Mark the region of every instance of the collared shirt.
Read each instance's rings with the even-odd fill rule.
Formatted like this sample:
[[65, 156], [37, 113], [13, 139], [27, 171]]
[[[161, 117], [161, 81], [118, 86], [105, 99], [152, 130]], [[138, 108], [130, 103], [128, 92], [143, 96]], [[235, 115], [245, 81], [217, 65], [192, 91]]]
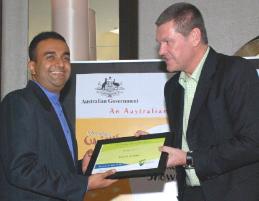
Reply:
[[[179, 83], [184, 89], [184, 103], [183, 120], [183, 124], [182, 143], [182, 150], [186, 151], [190, 151], [187, 143], [186, 136], [191, 108], [196, 89], [204, 63], [207, 57], [209, 50], [209, 46], [203, 57], [193, 73], [190, 76], [184, 72], [181, 72], [179, 79]], [[192, 186], [200, 186], [200, 183], [194, 168], [187, 168], [189, 169], [185, 169], [186, 173], [186, 181], [187, 185]]]
[[75, 160], [74, 155], [73, 145], [72, 141], [71, 132], [66, 119], [64, 115], [63, 110], [61, 104], [59, 100], [59, 96], [60, 94], [55, 93], [51, 92], [37, 82], [33, 80], [43, 91], [46, 95], [50, 101], [57, 115], [63, 130], [71, 155], [73, 159], [73, 161]]

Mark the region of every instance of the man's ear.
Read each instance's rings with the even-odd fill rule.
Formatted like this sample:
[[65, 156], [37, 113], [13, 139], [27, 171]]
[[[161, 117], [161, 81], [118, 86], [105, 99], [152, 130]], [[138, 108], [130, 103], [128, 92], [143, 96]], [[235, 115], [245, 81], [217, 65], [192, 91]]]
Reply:
[[191, 34], [191, 39], [194, 46], [197, 46], [201, 41], [201, 32], [199, 28], [196, 28], [192, 29], [192, 30], [190, 34]]
[[30, 72], [32, 77], [35, 75], [36, 75], [36, 69], [35, 71], [36, 65], [35, 61], [29, 61], [28, 64], [28, 68]]

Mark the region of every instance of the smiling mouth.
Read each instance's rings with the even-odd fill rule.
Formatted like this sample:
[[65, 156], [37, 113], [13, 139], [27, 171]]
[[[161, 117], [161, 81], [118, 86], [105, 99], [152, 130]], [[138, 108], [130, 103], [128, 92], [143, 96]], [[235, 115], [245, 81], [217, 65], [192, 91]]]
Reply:
[[64, 78], [65, 76], [65, 72], [63, 71], [54, 71], [50, 73], [52, 74], [50, 75], [52, 75], [57, 78]]
[[55, 74], [64, 74], [66, 72], [62, 71], [53, 71], [50, 73]]

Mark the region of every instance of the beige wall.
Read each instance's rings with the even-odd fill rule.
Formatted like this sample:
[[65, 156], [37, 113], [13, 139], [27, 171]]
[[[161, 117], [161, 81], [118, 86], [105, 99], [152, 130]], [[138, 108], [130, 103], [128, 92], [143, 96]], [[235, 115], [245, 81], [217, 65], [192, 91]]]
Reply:
[[[49, 29], [51, 25], [47, 22], [50, 21], [50, 9], [47, 9], [47, 6], [40, 3], [49, 3], [51, 0], [30, 0], [30, 4], [28, 4], [29, 0], [2, 0], [3, 4], [2, 23], [2, 45], [1, 94], [1, 98], [10, 91], [25, 86], [27, 79], [27, 47], [31, 37], [40, 31]], [[191, 2], [199, 7], [203, 14], [205, 19], [205, 23], [207, 27], [210, 44], [218, 51], [228, 54], [232, 54], [249, 40], [258, 35], [259, 19], [259, 0], [227, 0], [223, 1], [203, 0], [192, 0]], [[156, 44], [155, 39], [155, 29], [154, 22], [157, 17], [167, 6], [176, 1], [168, 0], [139, 0], [139, 59], [157, 58]], [[118, 39], [114, 35], [106, 36], [101, 41], [105, 44], [97, 43], [97, 51], [99, 52], [101, 48], [107, 49], [107, 54], [98, 53], [102, 59], [116, 58], [117, 55], [110, 54], [111, 49], [118, 49], [118, 45], [113, 45], [113, 42], [118, 44]], [[95, 0], [103, 3], [98, 5], [108, 10], [114, 6], [110, 3], [117, 0], [108, 0], [105, 5], [103, 1]], [[110, 17], [115, 15], [104, 12], [105, 16], [103, 21], [111, 26]], [[34, 20], [34, 25], [40, 26], [40, 28], [32, 29], [32, 20]], [[38, 9], [31, 7], [34, 3], [40, 5]], [[36, 12], [36, 16], [31, 16], [31, 11]], [[30, 24], [30, 34], [28, 31], [29, 29], [28, 24]], [[105, 32], [109, 33], [108, 28]], [[102, 18], [97, 20], [102, 21]], [[44, 16], [46, 17], [46, 23]]]
[[119, 39], [118, 34], [116, 34], [109, 32], [103, 32], [103, 33], [99, 35], [97, 49], [98, 60], [118, 60], [119, 58]]
[[[119, 0], [110, 0], [106, 1], [94, 0], [89, 0], [89, 6], [95, 11], [96, 19], [96, 42], [97, 60], [114, 60], [119, 59], [119, 35], [108, 32], [118, 26], [119, 22]], [[31, 41], [32, 37], [38, 33], [42, 31], [46, 31], [51, 30], [51, 0], [29, 0], [29, 41]]]
[[50, 31], [51, 29], [51, 9], [50, 4], [51, 0], [29, 0], [29, 13], [28, 11], [29, 18], [28, 16], [29, 24], [29, 31], [28, 33], [29, 41], [31, 41], [33, 37], [34, 36], [39, 33], [43, 31]]
[[[218, 51], [223, 53], [232, 55], [244, 44], [259, 34], [259, 0], [184, 0], [197, 6], [203, 14], [208, 33], [209, 43], [211, 45]], [[157, 54], [155, 38], [155, 26], [154, 24], [156, 19], [165, 8], [174, 3], [180, 1], [166, 0], [139, 0], [139, 58], [143, 59], [152, 58], [158, 58]]]
[[6, 94], [11, 91], [15, 89], [21, 88], [25, 86], [27, 82], [27, 55], [28, 33], [28, 0], [19, 1], [21, 0], [2, 0], [2, 46], [1, 69], [1, 98]]

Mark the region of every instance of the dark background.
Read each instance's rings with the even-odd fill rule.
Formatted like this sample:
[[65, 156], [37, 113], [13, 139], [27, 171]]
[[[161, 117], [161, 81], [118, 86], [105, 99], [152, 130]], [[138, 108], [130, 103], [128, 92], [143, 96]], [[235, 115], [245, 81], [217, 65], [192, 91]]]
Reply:
[[0, 96], [1, 94], [1, 63], [2, 65], [1, 61], [2, 49], [2, 0], [0, 0]]

